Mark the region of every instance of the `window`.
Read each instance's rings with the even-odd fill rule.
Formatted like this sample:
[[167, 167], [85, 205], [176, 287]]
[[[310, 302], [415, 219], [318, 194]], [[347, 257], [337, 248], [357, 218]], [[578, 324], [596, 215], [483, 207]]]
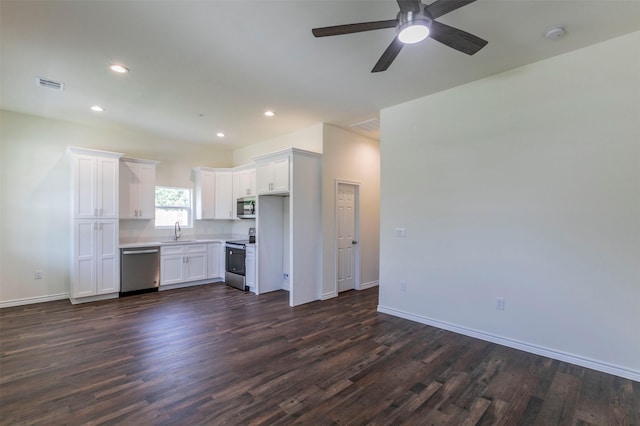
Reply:
[[163, 187], [157, 186], [155, 190], [155, 224], [156, 228], [174, 227], [175, 223], [179, 222], [181, 227], [187, 228], [192, 227], [192, 191], [188, 188], [183, 188]]

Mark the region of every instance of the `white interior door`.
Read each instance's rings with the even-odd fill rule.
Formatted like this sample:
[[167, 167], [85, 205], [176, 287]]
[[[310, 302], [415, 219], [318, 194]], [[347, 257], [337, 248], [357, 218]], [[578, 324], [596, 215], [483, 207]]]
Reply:
[[337, 244], [336, 275], [338, 292], [355, 289], [356, 253], [357, 244], [356, 235], [356, 185], [338, 183], [337, 187], [336, 208]]

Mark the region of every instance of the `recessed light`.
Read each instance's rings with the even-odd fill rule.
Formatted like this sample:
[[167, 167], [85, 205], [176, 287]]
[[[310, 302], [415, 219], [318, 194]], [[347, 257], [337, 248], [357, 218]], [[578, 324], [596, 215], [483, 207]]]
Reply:
[[115, 64], [114, 64], [110, 66], [110, 68], [111, 70], [117, 73], [121, 73], [123, 74], [129, 72], [129, 69], [121, 65]]
[[270, 110], [266, 110], [268, 111], [265, 111], [264, 115], [268, 117], [273, 117], [275, 114], [275, 112]]
[[225, 133], [221, 132], [219, 132], [215, 135], [220, 138], [224, 138], [225, 137]]
[[95, 105], [90, 108], [90, 109], [95, 112], [104, 112], [104, 108], [98, 105]]

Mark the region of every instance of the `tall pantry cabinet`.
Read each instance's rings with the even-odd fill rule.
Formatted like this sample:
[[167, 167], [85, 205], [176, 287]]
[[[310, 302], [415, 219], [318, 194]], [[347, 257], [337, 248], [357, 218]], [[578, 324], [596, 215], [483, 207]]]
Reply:
[[73, 147], [69, 147], [68, 152], [71, 163], [71, 217], [72, 244], [70, 292], [71, 303], [79, 303], [117, 297], [119, 290], [119, 253], [118, 244], [119, 240], [118, 229], [119, 199], [119, 160], [124, 154]]

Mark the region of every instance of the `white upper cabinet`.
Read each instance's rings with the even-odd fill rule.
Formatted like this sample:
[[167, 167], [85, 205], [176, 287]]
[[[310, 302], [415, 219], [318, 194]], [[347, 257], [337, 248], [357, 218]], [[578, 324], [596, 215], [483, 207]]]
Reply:
[[269, 161], [257, 162], [256, 171], [257, 189], [259, 194], [283, 194], [289, 192], [289, 163], [290, 159], [288, 154], [284, 154], [284, 158], [275, 158]]
[[194, 168], [195, 178], [195, 185], [196, 189], [195, 206], [196, 210], [195, 217], [197, 219], [214, 219], [214, 207], [215, 175], [213, 170], [202, 168]]
[[145, 160], [126, 158], [122, 158], [120, 162], [119, 192], [120, 214], [120, 219], [155, 219], [155, 187], [156, 169], [157, 161]]
[[234, 190], [235, 194], [234, 198], [238, 199], [239, 198], [255, 196], [256, 194], [256, 170], [254, 166], [248, 169], [238, 170], [234, 172]]
[[67, 151], [71, 154], [72, 170], [72, 214], [74, 218], [110, 218], [117, 219], [119, 212], [118, 204], [119, 198], [118, 194], [119, 186], [118, 180], [119, 170], [119, 158], [124, 154], [70, 147]]
[[235, 219], [235, 201], [233, 191], [233, 172], [229, 169], [211, 169], [203, 167], [199, 167], [194, 169], [196, 187], [196, 211], [195, 218], [199, 220], [204, 219]]
[[214, 219], [235, 219], [234, 208], [235, 202], [233, 194], [233, 171], [215, 171], [214, 198]]

